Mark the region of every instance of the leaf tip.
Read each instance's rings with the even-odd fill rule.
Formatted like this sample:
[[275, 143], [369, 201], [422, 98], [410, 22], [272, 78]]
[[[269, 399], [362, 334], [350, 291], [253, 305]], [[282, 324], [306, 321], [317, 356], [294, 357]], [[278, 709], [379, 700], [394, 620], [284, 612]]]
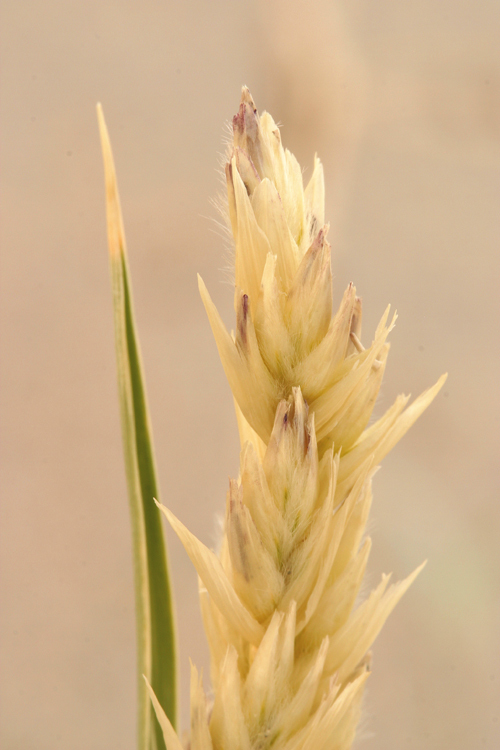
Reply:
[[108, 243], [110, 255], [112, 259], [118, 258], [125, 252], [125, 241], [121, 211], [114, 162], [109, 135], [101, 104], [99, 102], [96, 107], [104, 166], [105, 178], [106, 202], [108, 237]]

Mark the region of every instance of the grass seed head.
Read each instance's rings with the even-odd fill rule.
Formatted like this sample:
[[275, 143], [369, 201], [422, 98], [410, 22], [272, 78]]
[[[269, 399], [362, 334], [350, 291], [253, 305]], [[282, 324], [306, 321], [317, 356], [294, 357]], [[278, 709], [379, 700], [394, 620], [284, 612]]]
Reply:
[[229, 219], [235, 247], [235, 335], [228, 334], [201, 278], [200, 291], [235, 402], [242, 446], [240, 478], [231, 481], [227, 497], [224, 536], [219, 559], [165, 510], [200, 575], [203, 616], [211, 652], [214, 705], [208, 712], [199, 677], [193, 667], [191, 695], [191, 750], [323, 750], [348, 750], [354, 738], [364, 686], [370, 672], [369, 650], [385, 620], [421, 569], [391, 587], [387, 575], [364, 602], [355, 607], [372, 542], [364, 537], [371, 500], [371, 480], [378, 463], [425, 410], [444, 383], [445, 376], [407, 408], [407, 398], [400, 396], [383, 417], [367, 428], [381, 383], [389, 350], [387, 339], [396, 319], [386, 309], [369, 346], [361, 344], [361, 301], [350, 283], [334, 313], [328, 226], [324, 224], [324, 184], [322, 164], [316, 156], [310, 181], [304, 189], [301, 170], [294, 156], [282, 146], [279, 130], [269, 113], [259, 115], [247, 87], [243, 89], [239, 109], [233, 120], [233, 141], [229, 148], [226, 167]]

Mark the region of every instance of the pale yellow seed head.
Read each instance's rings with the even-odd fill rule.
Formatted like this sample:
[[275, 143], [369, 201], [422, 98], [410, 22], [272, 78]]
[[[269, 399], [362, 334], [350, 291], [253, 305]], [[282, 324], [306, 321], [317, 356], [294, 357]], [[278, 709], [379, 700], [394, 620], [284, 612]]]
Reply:
[[[200, 291], [235, 402], [242, 446], [239, 480], [231, 480], [227, 498], [224, 537], [219, 558], [194, 537], [168, 510], [162, 509], [190, 555], [201, 579], [200, 600], [211, 653], [214, 705], [208, 711], [199, 677], [193, 667], [191, 695], [191, 750], [349, 750], [359, 717], [364, 685], [370, 671], [370, 648], [390, 612], [422, 568], [392, 587], [386, 575], [367, 599], [355, 608], [371, 544], [364, 534], [372, 497], [371, 481], [378, 463], [425, 410], [444, 383], [445, 376], [406, 409], [408, 399], [400, 396], [386, 414], [367, 429], [383, 375], [389, 350], [387, 338], [395, 322], [387, 308], [368, 348], [361, 343], [361, 302], [352, 283], [345, 291], [337, 311], [333, 313], [331, 260], [324, 215], [324, 183], [321, 163], [315, 156], [312, 177], [304, 190], [301, 170], [294, 156], [282, 147], [279, 130], [268, 113], [259, 116], [248, 89], [244, 88], [238, 112], [233, 119], [233, 139], [226, 166], [229, 217], [235, 245], [235, 335], [230, 337], [200, 278]], [[168, 726], [164, 733], [169, 750], [177, 750]], [[156, 703], [162, 725], [167, 721]]]

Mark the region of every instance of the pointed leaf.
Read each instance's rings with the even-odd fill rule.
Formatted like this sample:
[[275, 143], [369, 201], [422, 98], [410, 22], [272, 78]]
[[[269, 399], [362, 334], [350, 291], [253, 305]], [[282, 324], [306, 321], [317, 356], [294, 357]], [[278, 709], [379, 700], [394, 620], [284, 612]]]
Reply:
[[138, 686], [138, 750], [164, 750], [165, 746], [162, 729], [155, 716], [143, 677], [147, 679], [172, 725], [176, 726], [176, 643], [168, 565], [160, 514], [153, 498], [159, 496], [153, 451], [153, 443], [138, 341], [136, 336], [124, 232], [113, 159], [107, 130], [101, 108], [98, 104], [98, 116], [105, 170], [107, 220], [113, 299], [120, 408], [132, 529], [136, 605]]

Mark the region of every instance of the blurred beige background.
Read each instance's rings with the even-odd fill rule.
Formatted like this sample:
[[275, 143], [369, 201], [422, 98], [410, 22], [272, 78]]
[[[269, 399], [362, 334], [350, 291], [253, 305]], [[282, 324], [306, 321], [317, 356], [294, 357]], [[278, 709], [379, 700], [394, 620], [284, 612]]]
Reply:
[[[365, 300], [364, 339], [368, 341], [388, 301], [400, 312], [378, 414], [401, 392], [419, 393], [447, 369], [451, 375], [443, 393], [383, 465], [375, 484], [370, 583], [384, 571], [401, 578], [427, 557], [430, 564], [389, 620], [374, 649], [374, 668], [366, 698], [361, 746], [375, 750], [493, 750], [500, 747], [498, 430], [499, 424], [498, 358], [500, 59], [500, 6], [496, 0], [393, 0], [230, 2], [7, 0], [3, 3], [2, 128], [2, 533], [1, 750], [130, 750], [135, 747], [135, 641], [129, 521], [119, 429], [101, 163], [94, 103], [103, 102], [117, 163], [164, 502], [209, 545], [216, 539], [216, 514], [223, 510], [228, 475], [237, 475], [238, 445], [230, 395], [197, 291], [196, 272], [200, 271], [229, 326], [233, 293], [225, 282], [228, 251], [209, 200], [221, 189], [217, 172], [226, 122], [236, 112], [241, 84], [248, 83], [257, 103], [283, 125], [282, 138], [310, 174], [315, 150], [324, 161], [337, 296], [352, 279]], [[183, 725], [188, 724], [188, 657], [208, 673], [207, 652], [198, 611], [196, 576], [179, 543], [167, 530], [179, 621]]]

